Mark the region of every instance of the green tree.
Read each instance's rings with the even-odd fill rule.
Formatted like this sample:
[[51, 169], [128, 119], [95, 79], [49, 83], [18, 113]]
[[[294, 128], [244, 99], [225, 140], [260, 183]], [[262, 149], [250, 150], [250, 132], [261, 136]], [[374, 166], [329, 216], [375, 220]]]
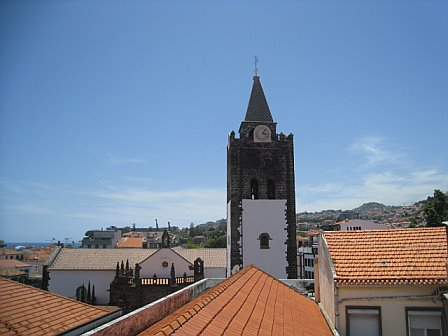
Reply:
[[220, 235], [222, 236], [218, 236], [215, 238], [210, 238], [205, 245], [206, 248], [224, 248], [226, 247], [227, 239], [226, 235]]
[[434, 197], [429, 197], [424, 208], [424, 214], [426, 222], [426, 226], [430, 227], [441, 226], [443, 221], [448, 221], [448, 198], [444, 193], [439, 190], [434, 190]]

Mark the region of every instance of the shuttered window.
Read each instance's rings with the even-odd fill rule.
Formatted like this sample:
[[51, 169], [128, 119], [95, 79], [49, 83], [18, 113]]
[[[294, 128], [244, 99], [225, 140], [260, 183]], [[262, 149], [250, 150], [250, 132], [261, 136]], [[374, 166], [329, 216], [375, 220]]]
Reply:
[[348, 336], [381, 336], [381, 330], [380, 307], [347, 307]]
[[427, 309], [423, 310], [419, 309], [407, 309], [407, 317], [409, 336], [442, 336], [442, 314], [440, 310], [435, 310]]

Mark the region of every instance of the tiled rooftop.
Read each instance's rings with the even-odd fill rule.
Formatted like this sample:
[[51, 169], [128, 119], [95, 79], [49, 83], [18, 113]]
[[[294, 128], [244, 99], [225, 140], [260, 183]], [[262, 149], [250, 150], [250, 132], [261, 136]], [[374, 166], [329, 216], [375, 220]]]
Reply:
[[[117, 262], [129, 260], [129, 265], [134, 265], [143, 261], [159, 250], [157, 249], [129, 248], [107, 249], [63, 248], [59, 253], [51, 265], [49, 270], [115, 270]], [[199, 257], [204, 260], [204, 267], [226, 267], [226, 248], [202, 249], [188, 249], [177, 247], [172, 249], [193, 264], [195, 259]]]
[[50, 270], [84, 270], [88, 269], [93, 270], [115, 270], [117, 262], [129, 260], [129, 264], [132, 265], [139, 263], [157, 251], [156, 249], [90, 249], [78, 248], [74, 249], [68, 248], [63, 248], [56, 257], [49, 269]]
[[279, 335], [323, 336], [333, 335], [318, 307], [314, 302], [298, 293], [254, 266], [248, 266], [233, 276], [199, 296], [138, 335], [142, 336], [155, 335], [159, 336], [174, 335]]
[[1, 259], [0, 262], [0, 268], [19, 268], [26, 267], [30, 267], [33, 265], [31, 265], [15, 259]]
[[142, 245], [145, 240], [146, 242], [146, 238], [134, 237], [123, 237], [117, 244], [117, 248], [142, 248]]
[[226, 267], [227, 259], [226, 248], [209, 248], [189, 249], [178, 247], [173, 248], [173, 250], [184, 258], [188, 260], [189, 262], [194, 263], [194, 260], [198, 258], [198, 257], [204, 260], [204, 267], [208, 268], [211, 267]]
[[3, 247], [1, 248], [0, 249], [0, 256], [6, 255], [9, 256], [14, 255], [12, 256], [19, 255], [23, 254], [25, 253], [9, 249]]
[[48, 292], [12, 281], [0, 278], [0, 335], [54, 335], [81, 325], [110, 313], [107, 309], [92, 306], [76, 301]]
[[336, 273], [336, 280], [338, 284], [427, 284], [433, 283], [442, 284], [448, 284], [446, 264], [447, 260], [447, 239], [445, 227], [423, 228], [367, 231], [343, 231], [325, 232], [323, 236], [329, 249], [331, 257]]

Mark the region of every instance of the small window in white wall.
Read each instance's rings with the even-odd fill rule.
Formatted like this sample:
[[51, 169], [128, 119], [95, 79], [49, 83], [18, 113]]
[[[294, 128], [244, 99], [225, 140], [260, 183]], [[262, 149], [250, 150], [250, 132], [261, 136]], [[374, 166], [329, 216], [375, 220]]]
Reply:
[[441, 310], [429, 309], [425, 309], [417, 308], [419, 309], [408, 308], [406, 311], [407, 316], [407, 320], [408, 336], [442, 336], [442, 315]]
[[381, 314], [380, 307], [362, 307], [352, 306], [346, 308], [347, 318], [347, 336], [382, 336], [381, 327]]
[[258, 239], [259, 239], [260, 243], [260, 249], [269, 249], [270, 247], [270, 241], [271, 239], [268, 233], [261, 233]]

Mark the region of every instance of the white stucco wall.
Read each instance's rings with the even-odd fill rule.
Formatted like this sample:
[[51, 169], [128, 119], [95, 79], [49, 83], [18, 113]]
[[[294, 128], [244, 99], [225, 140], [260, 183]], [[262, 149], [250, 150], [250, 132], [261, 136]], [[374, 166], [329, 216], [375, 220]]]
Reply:
[[339, 326], [338, 330], [341, 336], [347, 335], [346, 324], [346, 306], [377, 306], [381, 307], [381, 315], [382, 335], [389, 335], [406, 336], [406, 308], [415, 308], [419, 307], [434, 308], [442, 308], [442, 303], [439, 296], [431, 296], [436, 290], [436, 286], [432, 285], [408, 285], [404, 286], [387, 286], [365, 287], [346, 287], [338, 288], [339, 316]]
[[385, 230], [389, 229], [389, 227], [383, 224], [377, 223], [371, 220], [354, 219], [340, 224], [341, 228], [341, 231], [354, 230], [355, 227], [360, 227], [362, 231], [363, 230]]
[[109, 302], [109, 294], [110, 284], [113, 280], [115, 275], [115, 271], [93, 271], [82, 270], [84, 271], [77, 270], [71, 271], [54, 270], [50, 271], [49, 290], [50, 292], [68, 297], [76, 300], [76, 289], [83, 284], [87, 288], [89, 282], [90, 280], [91, 288], [95, 284], [95, 295], [97, 299], [97, 304], [107, 305]]
[[[269, 274], [279, 279], [287, 279], [286, 269], [287, 265], [286, 254], [287, 245], [284, 243], [287, 241], [286, 220], [286, 200], [242, 200], [242, 244], [243, 266], [251, 264], [255, 265]], [[269, 249], [260, 249], [260, 244], [259, 237], [261, 233], [268, 233], [271, 239]]]
[[[183, 276], [184, 272], [189, 276], [194, 276], [194, 271], [189, 269], [189, 265], [193, 265], [186, 260], [170, 249], [161, 249], [139, 264], [142, 268], [140, 272], [140, 277], [144, 278], [153, 277], [154, 273], [156, 274], [158, 278], [167, 278], [171, 276], [171, 266], [174, 262], [176, 277], [180, 277]], [[169, 264], [165, 269], [162, 265], [165, 261]], [[135, 268], [135, 264], [130, 267]]]

